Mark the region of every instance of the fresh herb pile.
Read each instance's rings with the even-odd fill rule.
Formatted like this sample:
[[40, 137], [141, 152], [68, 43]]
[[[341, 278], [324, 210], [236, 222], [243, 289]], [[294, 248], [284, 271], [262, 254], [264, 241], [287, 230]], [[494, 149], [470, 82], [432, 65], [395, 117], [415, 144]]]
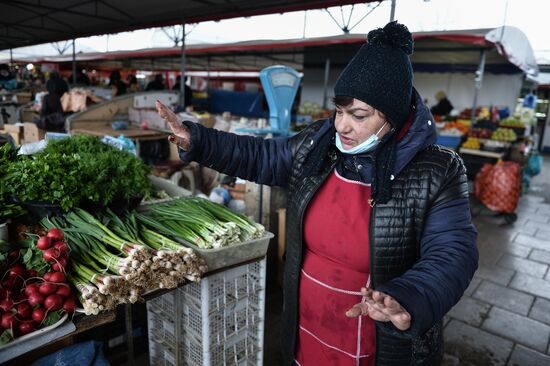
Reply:
[[[3, 223], [7, 218], [19, 216], [25, 212], [20, 206], [7, 202], [8, 196], [6, 192], [6, 187], [4, 184], [0, 184], [0, 223]], [[5, 144], [0, 147], [0, 180], [5, 176], [8, 166], [16, 159], [17, 155], [16, 150], [12, 148], [9, 144]]]
[[98, 137], [88, 136], [75, 136], [67, 139], [49, 141], [47, 148], [39, 153], [28, 156], [20, 156], [5, 167], [5, 175], [0, 178], [6, 193], [15, 197], [21, 202], [34, 201], [43, 201], [58, 204], [66, 211], [78, 206], [85, 200], [107, 207], [114, 199], [123, 199], [127, 200], [137, 197], [148, 196], [152, 190], [148, 177], [151, 169], [142, 161], [129, 153], [118, 150], [101, 142]]

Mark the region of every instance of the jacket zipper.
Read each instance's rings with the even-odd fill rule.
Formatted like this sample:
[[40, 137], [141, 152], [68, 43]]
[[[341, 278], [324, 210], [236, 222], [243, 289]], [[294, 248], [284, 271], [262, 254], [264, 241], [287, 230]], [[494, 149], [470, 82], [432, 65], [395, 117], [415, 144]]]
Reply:
[[[371, 280], [370, 283], [372, 288], [375, 289], [376, 286], [375, 281], [375, 277], [373, 273], [374, 241], [374, 237], [373, 235], [375, 219], [376, 204], [375, 200], [371, 198], [369, 201], [371, 208], [370, 212], [369, 225], [369, 256], [370, 276]], [[377, 363], [379, 351], [379, 345], [377, 340], [378, 336], [377, 335], [378, 331], [375, 325], [375, 356], [374, 365], [378, 364]]]

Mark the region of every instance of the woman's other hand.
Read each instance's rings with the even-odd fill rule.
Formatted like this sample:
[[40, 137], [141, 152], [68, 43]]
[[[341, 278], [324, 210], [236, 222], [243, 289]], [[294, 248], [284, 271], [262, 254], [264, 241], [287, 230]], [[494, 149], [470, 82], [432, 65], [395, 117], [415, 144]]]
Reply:
[[169, 141], [175, 144], [184, 150], [188, 150], [190, 143], [190, 133], [188, 128], [183, 124], [175, 113], [166, 106], [157, 100], [156, 103], [156, 107], [160, 117], [164, 119], [168, 123], [173, 134], [168, 137]]
[[365, 301], [355, 305], [345, 313], [347, 317], [357, 317], [361, 315], [369, 315], [373, 320], [385, 322], [390, 321], [398, 329], [403, 331], [409, 329], [411, 321], [411, 316], [397, 301], [387, 294], [377, 291], [373, 291], [366, 288], [362, 288], [361, 291], [365, 299]]

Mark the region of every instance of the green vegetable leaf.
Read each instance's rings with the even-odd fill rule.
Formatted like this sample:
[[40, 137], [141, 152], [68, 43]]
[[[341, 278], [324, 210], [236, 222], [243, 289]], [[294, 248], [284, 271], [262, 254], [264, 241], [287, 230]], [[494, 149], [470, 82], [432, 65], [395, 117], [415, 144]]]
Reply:
[[44, 320], [43, 325], [45, 327], [52, 325], [56, 323], [61, 319], [62, 315], [62, 311], [60, 310], [58, 311], [50, 311]]
[[0, 149], [0, 199], [11, 195], [23, 202], [36, 200], [58, 204], [66, 211], [79, 206], [83, 200], [88, 199], [97, 204], [108, 205], [115, 199], [126, 199], [149, 195], [152, 190], [148, 175], [151, 169], [143, 161], [129, 153], [118, 150], [101, 142], [99, 138], [91, 136], [74, 136], [70, 138], [50, 142], [42, 152], [29, 156], [19, 156], [6, 149]]
[[[33, 255], [33, 251], [29, 248], [25, 253], [23, 257], [23, 261], [25, 264], [29, 264], [31, 262]], [[29, 267], [27, 268], [31, 268], [33, 267]]]
[[13, 334], [11, 329], [6, 329], [0, 336], [0, 345], [2, 345], [6, 344], [14, 340]]
[[39, 276], [41, 276], [50, 269], [50, 264], [44, 260], [43, 256], [43, 252], [39, 249], [33, 244], [24, 250], [23, 262], [27, 268], [32, 268], [36, 270]]

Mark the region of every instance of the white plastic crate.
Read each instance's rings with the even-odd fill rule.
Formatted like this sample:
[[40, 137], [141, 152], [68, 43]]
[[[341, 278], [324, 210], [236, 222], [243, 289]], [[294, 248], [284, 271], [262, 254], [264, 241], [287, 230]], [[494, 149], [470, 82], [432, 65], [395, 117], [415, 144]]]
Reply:
[[241, 365], [263, 365], [263, 346], [266, 262], [265, 258], [259, 261], [240, 266], [205, 277], [197, 284], [188, 284], [147, 302], [149, 337], [150, 361], [151, 365], [172, 366], [184, 365], [197, 366]]

